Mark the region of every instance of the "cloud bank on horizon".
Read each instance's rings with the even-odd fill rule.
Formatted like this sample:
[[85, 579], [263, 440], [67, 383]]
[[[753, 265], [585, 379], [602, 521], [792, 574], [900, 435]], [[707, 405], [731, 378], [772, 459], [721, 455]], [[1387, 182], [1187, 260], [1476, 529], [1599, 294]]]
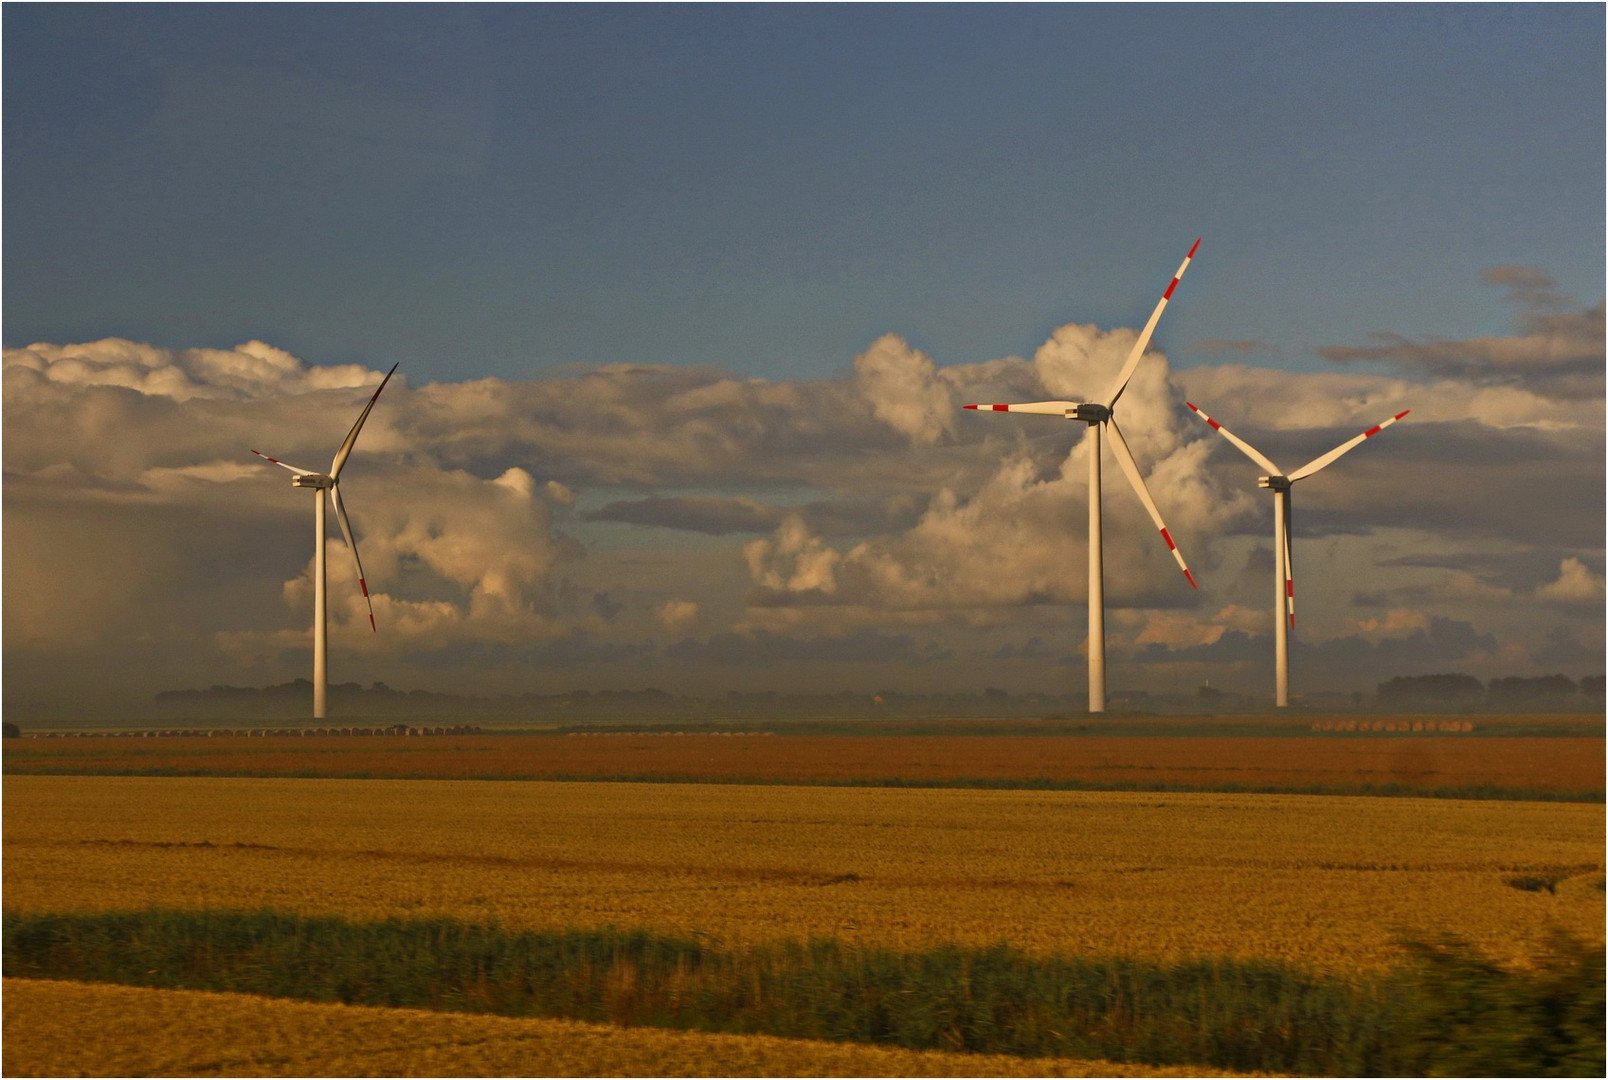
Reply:
[[[342, 542], [330, 541], [332, 679], [480, 693], [656, 686], [685, 693], [732, 689], [1077, 690], [1082, 680], [1086, 466], [1081, 424], [961, 412], [964, 401], [1090, 398], [1106, 386], [1137, 332], [1069, 322], [1030, 356], [943, 367], [893, 333], [873, 341], [840, 377], [782, 382], [687, 366], [606, 365], [530, 381], [486, 379], [411, 387], [402, 372], [372, 416], [344, 484], [381, 630], [371, 635]], [[1191, 593], [1130, 492], [1107, 495], [1107, 598], [1112, 686], [1187, 689], [1201, 681], [1262, 694], [1270, 666], [1270, 508], [1255, 486], [1256, 471], [1182, 407], [1191, 398], [1280, 463], [1298, 464], [1406, 407], [1412, 418], [1303, 487], [1295, 529], [1302, 610], [1295, 690], [1364, 689], [1393, 676], [1454, 669], [1482, 676], [1600, 671], [1603, 651], [1604, 313], [1561, 296], [1538, 268], [1504, 265], [1484, 276], [1514, 307], [1514, 333], [1455, 342], [1390, 336], [1323, 350], [1332, 370], [1301, 374], [1248, 366], [1258, 342], [1217, 342], [1235, 362], [1174, 370], [1154, 345], [1123, 397], [1124, 434], [1202, 587]], [[5, 650], [8, 689], [20, 700], [73, 698], [92, 671], [97, 692], [140, 696], [175, 686], [276, 682], [306, 674], [311, 552], [303, 495], [247, 454], [250, 446], [317, 469], [381, 374], [358, 365], [317, 366], [257, 340], [229, 349], [166, 349], [113, 338], [4, 350]]]

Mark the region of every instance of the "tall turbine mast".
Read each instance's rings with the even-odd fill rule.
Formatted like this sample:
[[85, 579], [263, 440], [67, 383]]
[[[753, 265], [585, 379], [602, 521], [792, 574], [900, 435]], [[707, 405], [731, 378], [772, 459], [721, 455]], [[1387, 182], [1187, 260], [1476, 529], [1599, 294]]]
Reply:
[[1104, 712], [1106, 702], [1101, 463], [1102, 430], [1109, 430], [1112, 454], [1155, 524], [1190, 585], [1197, 587], [1149, 492], [1117, 424], [1113, 410], [1140, 362], [1163, 311], [1201, 243], [1197, 239], [1172, 279], [1142, 331], [1110, 390], [1101, 401], [1089, 403], [1053, 401], [1018, 404], [966, 404], [965, 409], [1052, 415], [1085, 422], [1089, 449], [1088, 638], [1088, 708], [1091, 713]]
[[325, 719], [327, 708], [327, 661], [326, 490], [335, 508], [337, 520], [354, 560], [360, 587], [366, 603], [372, 632], [376, 630], [373, 608], [355, 541], [339, 490], [339, 476], [351, 454], [359, 434], [383, 389], [399, 365], [393, 365], [367, 403], [334, 457], [328, 474], [321, 474], [291, 465], [253, 449], [252, 453], [293, 473], [292, 486], [313, 490], [315, 499], [314, 617], [313, 624], [313, 719]]
[[1289, 635], [1295, 624], [1291, 495], [1293, 484], [1318, 472], [1358, 445], [1407, 415], [1411, 410], [1404, 410], [1287, 475], [1267, 457], [1213, 419], [1192, 403], [1185, 402], [1191, 410], [1256, 464], [1268, 470], [1268, 474], [1258, 478], [1258, 487], [1272, 492], [1274, 499], [1275, 600], [1274, 607], [1275, 649], [1275, 702], [1277, 707], [1288, 707], [1288, 675]]

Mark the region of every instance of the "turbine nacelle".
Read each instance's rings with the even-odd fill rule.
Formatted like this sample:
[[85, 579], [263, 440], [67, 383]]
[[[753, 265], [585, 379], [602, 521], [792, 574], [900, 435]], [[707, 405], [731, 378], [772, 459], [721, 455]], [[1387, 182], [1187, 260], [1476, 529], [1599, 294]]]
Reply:
[[305, 474], [292, 477], [292, 485], [299, 488], [318, 489], [322, 490], [332, 488], [335, 483], [334, 479], [328, 475], [316, 474]]
[[1257, 482], [1259, 488], [1277, 491], [1290, 491], [1293, 483], [1289, 477], [1281, 475], [1260, 476]]
[[1097, 403], [1080, 403], [1069, 409], [1067, 415], [1069, 419], [1074, 419], [1090, 423], [1101, 423], [1109, 421], [1112, 415], [1112, 410], [1109, 406]]

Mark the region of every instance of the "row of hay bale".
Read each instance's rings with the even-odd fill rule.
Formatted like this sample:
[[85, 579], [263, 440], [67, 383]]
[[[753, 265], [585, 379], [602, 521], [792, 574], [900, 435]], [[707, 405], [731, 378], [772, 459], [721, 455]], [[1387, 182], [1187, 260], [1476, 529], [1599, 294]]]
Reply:
[[764, 731], [744, 732], [711, 731], [701, 732], [670, 731], [621, 731], [597, 730], [595, 731], [571, 731], [564, 734], [574, 737], [630, 736], [635, 737], [649, 736], [654, 737], [695, 736], [751, 737], [772, 736], [773, 732]]
[[1321, 732], [1354, 732], [1431, 733], [1438, 732], [1461, 733], [1474, 731], [1475, 726], [1472, 721], [1451, 719], [1378, 720], [1337, 719], [1313, 722], [1311, 730]]

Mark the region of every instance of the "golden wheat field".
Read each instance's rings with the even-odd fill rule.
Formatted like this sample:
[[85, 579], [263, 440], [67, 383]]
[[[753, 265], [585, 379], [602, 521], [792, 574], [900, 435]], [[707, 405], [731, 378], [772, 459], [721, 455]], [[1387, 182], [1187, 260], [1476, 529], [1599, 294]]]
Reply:
[[494, 1076], [1096, 1076], [1139, 1077], [1240, 1075], [1199, 1067], [1154, 1068], [1105, 1062], [946, 1053], [747, 1035], [740, 1036], [622, 1028], [560, 1020], [522, 1019], [274, 1000], [235, 994], [163, 990], [66, 982], [8, 979], [4, 981], [4, 1075], [162, 1076]]
[[[167, 907], [277, 910], [365, 917], [444, 915], [517, 927], [639, 927], [739, 944], [818, 936], [891, 947], [1007, 942], [1031, 951], [1156, 957], [1219, 956], [1278, 958], [1339, 973], [1382, 968], [1399, 958], [1399, 939], [1457, 933], [1507, 962], [1523, 963], [1552, 926], [1602, 941], [1604, 816], [1602, 805], [1300, 796], [517, 782], [10, 776], [4, 785], [6, 907], [23, 912]], [[1504, 879], [1528, 872], [1563, 876], [1554, 893], [1514, 889]]]

